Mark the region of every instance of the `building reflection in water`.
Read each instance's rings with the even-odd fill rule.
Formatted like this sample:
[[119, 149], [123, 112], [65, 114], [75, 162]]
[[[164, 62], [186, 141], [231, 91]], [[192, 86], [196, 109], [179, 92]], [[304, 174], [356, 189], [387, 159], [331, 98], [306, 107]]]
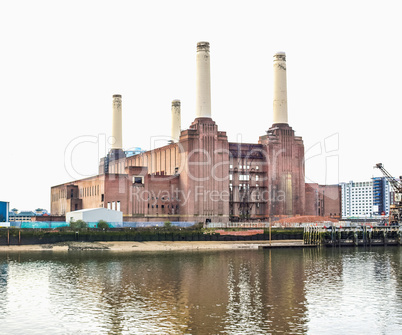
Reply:
[[[290, 334], [329, 332], [333, 329], [339, 332], [345, 324], [352, 330], [355, 323], [360, 330], [367, 330], [369, 326], [381, 332], [392, 332], [400, 323], [390, 320], [387, 310], [399, 316], [398, 307], [402, 306], [401, 279], [401, 252], [362, 252], [333, 249], [315, 249], [295, 250], [280, 249], [259, 251], [247, 250], [199, 252], [143, 253], [134, 254], [87, 252], [20, 254], [0, 258], [1, 281], [0, 286], [0, 320], [6, 321], [1, 328], [10, 333], [29, 328], [31, 334], [41, 334], [45, 329], [57, 334], [81, 332], [120, 334], [144, 333], [187, 334], [205, 333], [246, 334], [285, 333]], [[367, 328], [349, 319], [359, 314], [359, 309], [370, 317]], [[370, 295], [370, 289], [361, 289], [363, 282], [377, 287], [382, 296]], [[392, 299], [384, 310], [383, 306], [385, 297]], [[350, 306], [358, 307], [351, 311]]]

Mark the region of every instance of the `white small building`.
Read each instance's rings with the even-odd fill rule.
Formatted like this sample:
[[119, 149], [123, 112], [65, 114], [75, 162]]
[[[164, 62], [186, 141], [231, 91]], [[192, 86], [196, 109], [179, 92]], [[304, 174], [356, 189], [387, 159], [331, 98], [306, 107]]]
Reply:
[[89, 223], [97, 222], [101, 220], [105, 221], [108, 223], [113, 223], [114, 225], [119, 224], [123, 225], [123, 212], [109, 209], [105, 208], [94, 208], [92, 209], [84, 209], [66, 213], [66, 222], [82, 220]]

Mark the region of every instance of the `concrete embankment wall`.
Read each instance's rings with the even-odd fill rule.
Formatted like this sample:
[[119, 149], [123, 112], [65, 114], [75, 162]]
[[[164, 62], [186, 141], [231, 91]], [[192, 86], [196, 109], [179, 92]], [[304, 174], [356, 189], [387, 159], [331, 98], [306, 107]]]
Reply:
[[[16, 245], [45, 244], [72, 241], [83, 241], [87, 242], [104, 241], [240, 241], [263, 240], [269, 240], [270, 236], [267, 230], [263, 234], [247, 235], [240, 235], [236, 234], [230, 235], [222, 235], [211, 232], [207, 233], [197, 230], [187, 230], [183, 229], [167, 230], [151, 228], [153, 229], [109, 229], [105, 230], [99, 229], [90, 229], [68, 230], [64, 231], [60, 230], [46, 229], [0, 229], [0, 245]], [[303, 229], [280, 229], [271, 231], [271, 240], [303, 239]]]

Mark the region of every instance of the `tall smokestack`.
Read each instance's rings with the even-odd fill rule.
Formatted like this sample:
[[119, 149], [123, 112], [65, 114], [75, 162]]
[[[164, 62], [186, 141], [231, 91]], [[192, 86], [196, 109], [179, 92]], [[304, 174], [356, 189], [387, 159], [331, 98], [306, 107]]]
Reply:
[[114, 143], [112, 143], [111, 149], [122, 149], [122, 99], [121, 95], [113, 95], [113, 110], [112, 131], [112, 137], [114, 141]]
[[286, 56], [285, 52], [278, 52], [274, 55], [273, 68], [274, 85], [273, 96], [273, 124], [288, 124], [287, 98], [287, 91], [286, 68]]
[[197, 42], [196, 68], [196, 118], [204, 117], [211, 118], [211, 99], [210, 76], [210, 63], [209, 42]]
[[171, 113], [172, 117], [171, 124], [171, 133], [172, 141], [174, 142], [178, 142], [179, 140], [181, 129], [181, 104], [180, 100], [173, 100], [172, 102]]

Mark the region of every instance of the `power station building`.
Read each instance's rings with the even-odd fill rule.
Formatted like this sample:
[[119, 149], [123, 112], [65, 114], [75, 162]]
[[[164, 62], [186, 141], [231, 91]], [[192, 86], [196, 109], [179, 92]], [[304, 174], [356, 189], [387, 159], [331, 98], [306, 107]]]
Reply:
[[195, 119], [187, 129], [181, 130], [180, 100], [173, 100], [171, 108], [172, 118], [171, 135], [172, 139], [168, 145], [148, 151], [129, 156], [123, 151], [122, 138], [122, 96], [113, 95], [113, 116], [112, 135], [114, 142], [107, 156], [101, 159], [99, 166], [99, 172], [96, 176], [51, 187], [51, 214], [56, 215], [63, 215], [67, 212], [84, 209], [101, 207], [122, 211], [124, 215], [124, 221], [161, 221], [222, 222], [245, 220], [267, 220], [275, 217], [305, 214], [306, 206], [304, 159], [304, 147], [302, 138], [297, 136], [288, 123], [286, 71], [286, 57], [284, 52], [275, 53], [273, 61], [274, 77], [273, 123], [269, 130], [253, 143], [241, 143], [229, 142], [225, 131], [219, 130], [211, 115], [210, 60], [210, 47], [208, 42], [199, 42], [197, 46], [196, 61], [196, 102]]

